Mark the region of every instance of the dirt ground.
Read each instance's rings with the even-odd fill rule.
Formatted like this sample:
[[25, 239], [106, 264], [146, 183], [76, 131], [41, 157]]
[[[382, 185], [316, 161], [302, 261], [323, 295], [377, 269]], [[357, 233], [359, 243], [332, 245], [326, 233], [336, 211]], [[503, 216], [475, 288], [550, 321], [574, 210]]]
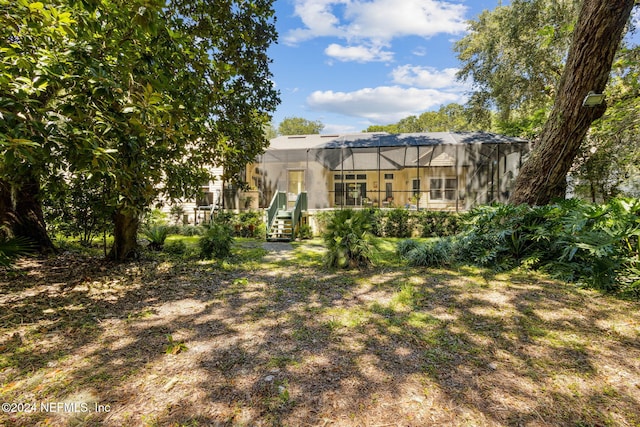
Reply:
[[294, 245], [291, 256], [269, 253], [250, 244], [226, 264], [158, 255], [125, 265], [106, 264], [103, 260], [66, 253], [51, 259], [21, 259], [12, 271], [0, 272], [0, 399], [2, 403], [1, 426], [456, 426], [640, 426], [640, 304], [586, 291], [526, 272], [498, 274], [467, 268], [444, 270], [421, 269], [390, 263], [363, 271], [325, 271], [320, 265], [321, 248], [313, 244]]

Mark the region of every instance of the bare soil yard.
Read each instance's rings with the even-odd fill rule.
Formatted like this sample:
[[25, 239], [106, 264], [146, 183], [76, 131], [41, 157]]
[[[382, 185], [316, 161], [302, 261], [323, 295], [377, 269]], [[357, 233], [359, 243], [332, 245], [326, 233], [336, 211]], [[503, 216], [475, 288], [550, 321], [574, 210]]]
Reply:
[[413, 426], [448, 425], [493, 426], [640, 426], [640, 304], [608, 297], [525, 272], [502, 274], [467, 268], [444, 270], [410, 268], [400, 264], [389, 250], [379, 267], [361, 271], [326, 271], [320, 265], [322, 248], [316, 243], [295, 244], [291, 256], [269, 256], [258, 243], [243, 241], [232, 262], [216, 263], [159, 254], [131, 264], [110, 265], [99, 259], [67, 253], [51, 259], [22, 259], [12, 271], [0, 272], [0, 400], [14, 407], [3, 405], [0, 426]]

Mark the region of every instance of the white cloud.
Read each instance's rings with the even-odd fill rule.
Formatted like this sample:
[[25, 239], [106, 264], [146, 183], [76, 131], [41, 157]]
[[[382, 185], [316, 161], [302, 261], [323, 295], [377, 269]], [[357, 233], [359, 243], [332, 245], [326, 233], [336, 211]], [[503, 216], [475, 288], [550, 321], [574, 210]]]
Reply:
[[414, 86], [422, 88], [439, 89], [445, 89], [457, 91], [462, 91], [468, 88], [456, 79], [456, 74], [459, 70], [456, 68], [448, 68], [441, 70], [431, 67], [425, 67], [408, 65], [404, 65], [394, 69], [391, 74], [394, 83], [409, 86]]
[[427, 49], [421, 46], [413, 50], [415, 51], [411, 52], [416, 56], [422, 57], [427, 55]]
[[341, 134], [358, 133], [364, 128], [368, 127], [368, 125], [359, 128], [351, 125], [334, 124], [326, 123], [321, 133], [326, 134]]
[[433, 107], [454, 102], [464, 102], [463, 95], [430, 89], [404, 88], [397, 86], [384, 86], [375, 88], [367, 88], [351, 92], [317, 91], [312, 93], [307, 99], [307, 103], [312, 109], [368, 119], [375, 123], [392, 123], [410, 115], [419, 114]]
[[459, 34], [467, 29], [464, 17], [466, 6], [441, 0], [370, 0], [295, 0], [295, 14], [303, 21], [304, 27], [292, 30], [283, 37], [285, 43], [292, 44], [317, 37], [330, 36], [341, 38], [351, 42], [356, 41], [367, 41], [366, 44], [374, 46], [386, 44], [396, 37], [417, 36], [428, 38], [440, 33]]
[[370, 47], [362, 45], [354, 46], [343, 46], [334, 43], [329, 45], [325, 50], [325, 54], [340, 61], [371, 62], [385, 62], [393, 60], [393, 53], [391, 52], [382, 50], [382, 47], [376, 46], [372, 46]]
[[441, 33], [456, 34], [465, 31], [467, 26], [464, 17], [466, 7], [461, 5], [439, 0], [375, 0], [371, 1], [355, 1], [348, 4], [345, 16], [352, 19], [348, 27], [349, 35], [373, 39], [390, 40], [397, 37], [414, 35], [412, 36], [430, 37]]

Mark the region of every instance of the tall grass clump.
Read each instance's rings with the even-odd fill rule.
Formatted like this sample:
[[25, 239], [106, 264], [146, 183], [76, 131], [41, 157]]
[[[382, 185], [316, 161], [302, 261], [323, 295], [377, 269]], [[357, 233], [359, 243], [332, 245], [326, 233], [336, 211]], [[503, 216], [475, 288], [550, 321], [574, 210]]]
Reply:
[[371, 265], [374, 247], [374, 238], [371, 232], [372, 226], [372, 217], [369, 211], [358, 211], [346, 209], [335, 211], [326, 223], [326, 229], [322, 236], [327, 249], [325, 260], [325, 265], [334, 268], [342, 268], [365, 267]]
[[413, 266], [436, 267], [448, 265], [453, 259], [452, 241], [447, 238], [441, 238], [422, 243], [415, 243], [413, 248], [406, 250], [412, 245], [405, 243], [403, 245], [404, 240], [398, 243], [398, 253], [402, 254], [401, 258], [407, 260], [408, 264]]

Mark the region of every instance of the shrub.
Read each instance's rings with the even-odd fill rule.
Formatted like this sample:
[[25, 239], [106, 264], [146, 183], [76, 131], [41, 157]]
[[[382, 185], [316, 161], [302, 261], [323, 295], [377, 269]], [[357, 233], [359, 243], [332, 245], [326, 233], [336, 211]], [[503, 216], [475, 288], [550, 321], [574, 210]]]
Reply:
[[164, 225], [153, 225], [143, 229], [143, 234], [150, 242], [148, 247], [152, 250], [162, 250], [166, 239], [169, 233], [169, 228]]
[[260, 236], [260, 227], [263, 223], [262, 219], [264, 215], [260, 212], [256, 211], [250, 211], [246, 212], [242, 212], [236, 216], [232, 217], [231, 221], [236, 229], [235, 236], [255, 238]]
[[411, 237], [411, 230], [409, 222], [410, 215], [410, 211], [402, 208], [396, 208], [386, 212], [386, 219], [384, 227], [384, 237], [393, 237], [406, 238]]
[[443, 211], [421, 211], [416, 213], [417, 221], [420, 227], [420, 235], [423, 237], [435, 237], [452, 236], [458, 233], [461, 227], [461, 215], [456, 213]]
[[337, 211], [333, 214], [326, 226], [326, 231], [323, 236], [328, 251], [325, 258], [325, 264], [330, 267], [346, 268], [359, 267], [364, 267], [370, 265], [374, 247], [373, 236], [371, 233], [371, 223], [372, 219], [369, 211], [357, 211], [345, 209]]
[[185, 225], [179, 228], [177, 235], [178, 234], [185, 236], [201, 236], [205, 234], [206, 228], [201, 226], [189, 225]]
[[180, 240], [174, 240], [176, 241], [171, 241], [165, 244], [163, 250], [165, 252], [177, 255], [182, 255], [186, 253], [187, 251], [187, 246], [184, 241]]
[[406, 254], [405, 257], [411, 266], [423, 266], [430, 267], [448, 265], [452, 258], [451, 254], [452, 250], [451, 240], [447, 239], [437, 239], [432, 241], [420, 244]]
[[300, 227], [299, 232], [298, 234], [301, 239], [311, 239], [313, 236], [312, 230], [309, 224], [302, 224]]
[[209, 227], [199, 241], [199, 245], [201, 252], [201, 256], [208, 259], [214, 258], [219, 259], [225, 258], [231, 255], [231, 248], [234, 240], [231, 227], [227, 224], [224, 223], [212, 222]]
[[419, 243], [414, 240], [409, 239], [405, 239], [398, 242], [396, 246], [396, 251], [397, 255], [401, 258], [406, 258], [407, 254], [411, 251], [419, 246]]
[[536, 207], [503, 205], [485, 206], [474, 209], [471, 213], [466, 228], [460, 235], [456, 245], [456, 258], [464, 262], [501, 269], [522, 265], [543, 270], [560, 279], [580, 283], [607, 291], [623, 291], [635, 292], [640, 285], [638, 262], [640, 226], [640, 202], [636, 199], [614, 199], [603, 205], [594, 205], [574, 200], [563, 201], [553, 205]]

